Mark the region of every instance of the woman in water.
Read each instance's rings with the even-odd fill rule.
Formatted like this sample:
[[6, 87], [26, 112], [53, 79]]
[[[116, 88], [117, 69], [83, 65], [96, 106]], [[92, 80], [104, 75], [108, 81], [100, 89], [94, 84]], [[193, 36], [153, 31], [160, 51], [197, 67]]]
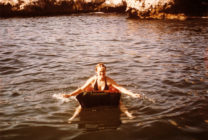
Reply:
[[121, 86], [117, 84], [114, 80], [109, 77], [106, 76], [106, 68], [104, 64], [102, 63], [100, 63], [96, 65], [96, 75], [88, 79], [86, 83], [84, 85], [73, 92], [69, 94], [65, 94], [64, 97], [69, 98], [67, 97], [75, 96], [83, 92], [89, 92], [93, 91], [98, 92], [117, 92], [129, 95], [132, 97], [136, 98], [139, 97], [140, 99], [141, 95], [139, 94], [135, 94]]
[[[139, 94], [135, 94], [121, 86], [117, 84], [114, 80], [109, 77], [106, 76], [106, 66], [102, 63], [98, 63], [96, 66], [96, 75], [88, 79], [86, 83], [81, 87], [69, 94], [66, 94], [62, 95], [66, 98], [70, 98], [68, 97], [79, 95], [80, 93], [87, 92], [103, 92], [118, 93], [122, 93], [130, 96], [134, 98], [141, 98], [141, 95]], [[133, 117], [127, 110], [123, 105], [124, 104], [120, 103], [121, 112], [122, 110], [129, 118], [133, 118]], [[79, 113], [81, 110], [81, 106], [79, 106], [76, 110], [74, 114], [69, 120], [69, 122], [75, 118]]]

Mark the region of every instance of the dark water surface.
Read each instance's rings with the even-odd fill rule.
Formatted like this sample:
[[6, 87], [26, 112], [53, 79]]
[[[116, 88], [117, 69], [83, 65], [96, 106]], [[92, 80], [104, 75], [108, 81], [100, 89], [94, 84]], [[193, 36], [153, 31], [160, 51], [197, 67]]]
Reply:
[[[137, 20], [129, 19], [124, 15], [104, 14], [99, 13], [95, 14], [83, 14], [67, 16], [24, 18], [16, 18], [0, 19], [0, 139], [28, 139], [59, 139], [63, 140], [67, 139], [86, 140], [98, 139], [101, 140], [150, 140], [204, 140], [208, 138], [208, 28], [208, 19], [195, 19], [184, 21], [162, 20]], [[111, 77], [119, 84], [136, 93], [144, 93], [147, 97], [155, 99], [157, 103], [152, 103], [146, 100], [134, 99], [130, 97], [123, 95], [122, 100], [130, 112], [136, 117], [130, 121], [118, 108], [109, 108], [103, 107], [95, 109], [83, 110], [79, 116], [69, 125], [66, 121], [70, 118], [78, 104], [76, 100], [72, 99], [68, 102], [63, 102], [52, 97], [54, 94], [65, 93], [69, 93], [86, 82], [85, 81], [94, 74], [94, 67], [96, 63], [101, 61], [105, 62], [108, 70], [107, 75]]]

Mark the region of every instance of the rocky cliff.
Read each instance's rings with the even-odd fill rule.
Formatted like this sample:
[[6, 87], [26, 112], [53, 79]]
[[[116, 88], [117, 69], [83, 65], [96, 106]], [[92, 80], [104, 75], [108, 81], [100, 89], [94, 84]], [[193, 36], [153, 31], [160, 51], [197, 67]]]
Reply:
[[73, 13], [90, 12], [117, 12], [119, 13], [124, 12], [128, 13], [130, 17], [132, 17], [144, 19], [144, 18], [149, 19], [179, 19], [183, 20], [188, 17], [197, 16], [208, 16], [208, 2], [205, 0], [0, 0], [0, 17], [21, 16], [33, 16], [52, 15], [69, 14]]

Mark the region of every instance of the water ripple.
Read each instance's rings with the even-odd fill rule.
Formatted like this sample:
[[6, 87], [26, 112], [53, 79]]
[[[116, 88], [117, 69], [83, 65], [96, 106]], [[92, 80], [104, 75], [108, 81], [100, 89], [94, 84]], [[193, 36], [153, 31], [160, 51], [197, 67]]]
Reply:
[[[109, 136], [111, 140], [112, 138], [131, 139], [149, 139], [154, 137], [156, 139], [203, 139], [207, 138], [208, 123], [207, 108], [208, 85], [207, 44], [208, 19], [196, 19], [184, 21], [177, 21], [143, 20], [126, 19], [125, 15], [103, 14], [91, 14], [79, 15], [48, 17], [0, 19], [0, 36], [0, 93], [0, 116], [1, 128], [0, 133], [4, 135], [4, 138], [27, 138], [37, 136], [42, 139], [59, 138], [68, 139], [75, 138], [79, 139], [83, 138], [90, 139], [90, 135], [94, 137], [103, 139], [102, 136]], [[85, 110], [71, 125], [67, 124], [67, 120], [73, 113], [78, 103], [73, 99], [66, 103], [60, 102], [51, 96], [61, 93], [68, 93], [85, 83], [88, 78], [94, 74], [94, 66], [99, 62], [104, 62], [107, 66], [107, 74], [120, 84], [136, 93], [142, 93], [147, 97], [155, 99], [155, 104], [147, 100], [133, 99], [123, 95], [122, 100], [129, 110], [136, 117], [130, 121], [126, 116], [117, 109], [91, 110]]]

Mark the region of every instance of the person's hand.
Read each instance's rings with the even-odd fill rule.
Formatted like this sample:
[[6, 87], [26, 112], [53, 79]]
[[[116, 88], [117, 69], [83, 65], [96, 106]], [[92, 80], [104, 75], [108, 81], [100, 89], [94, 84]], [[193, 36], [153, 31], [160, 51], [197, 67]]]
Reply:
[[156, 100], [145, 96], [145, 94], [136, 94], [135, 93], [134, 98], [139, 98], [145, 100], [147, 100], [153, 103], [157, 102], [155, 101]]
[[142, 97], [141, 94], [136, 94], [136, 95], [137, 98], [141, 98]]
[[155, 99], [145, 96], [145, 94], [141, 94], [140, 97], [141, 99], [146, 100], [153, 103], [156, 103]]
[[63, 97], [68, 98], [72, 95], [69, 94], [63, 94]]
[[139, 94], [133, 94], [133, 98], [141, 98], [141, 95]]

